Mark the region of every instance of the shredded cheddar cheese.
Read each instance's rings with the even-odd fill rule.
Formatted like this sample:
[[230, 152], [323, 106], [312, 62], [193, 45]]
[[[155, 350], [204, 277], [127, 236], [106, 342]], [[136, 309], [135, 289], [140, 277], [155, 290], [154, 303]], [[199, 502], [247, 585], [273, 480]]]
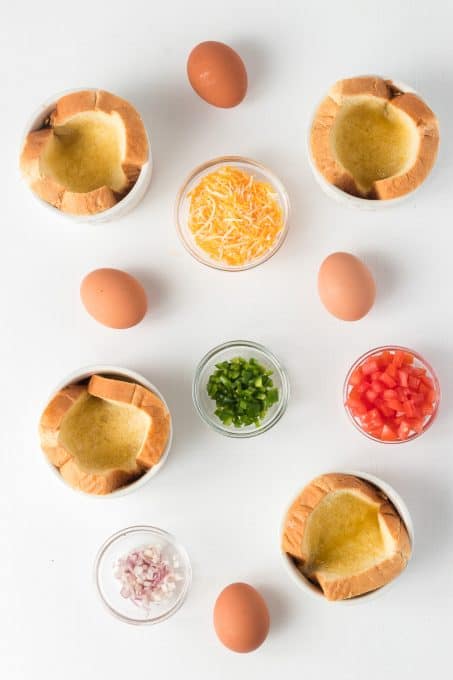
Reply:
[[270, 183], [257, 180], [239, 168], [225, 166], [205, 176], [190, 193], [189, 226], [198, 246], [212, 258], [232, 266], [242, 266], [262, 256], [272, 247], [283, 227], [283, 212], [276, 192]]

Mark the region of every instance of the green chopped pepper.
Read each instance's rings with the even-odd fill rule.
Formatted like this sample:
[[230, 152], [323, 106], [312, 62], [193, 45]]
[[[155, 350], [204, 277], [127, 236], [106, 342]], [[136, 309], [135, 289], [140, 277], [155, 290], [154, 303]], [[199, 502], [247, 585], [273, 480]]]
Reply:
[[265, 368], [253, 358], [247, 359], [236, 357], [228, 361], [224, 361], [216, 364], [216, 369], [209, 378], [207, 386], [208, 395], [216, 402], [215, 415], [227, 426], [233, 425], [238, 428], [253, 425], [259, 427], [269, 408], [279, 400], [279, 393], [278, 388], [274, 387], [271, 377], [272, 371]]

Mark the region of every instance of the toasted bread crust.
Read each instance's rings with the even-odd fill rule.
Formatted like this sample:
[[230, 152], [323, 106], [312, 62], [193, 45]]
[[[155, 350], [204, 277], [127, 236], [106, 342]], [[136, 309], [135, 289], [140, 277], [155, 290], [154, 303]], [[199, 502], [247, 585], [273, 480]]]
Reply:
[[[158, 463], [162, 457], [166, 448], [170, 431], [170, 415], [162, 401], [150, 391], [138, 384], [99, 376], [92, 376], [88, 384], [80, 384], [70, 385], [57, 392], [48, 404], [41, 417], [39, 431], [42, 448], [51, 463], [57, 468], [64, 479], [73, 487], [92, 494], [107, 494], [137, 479], [146, 471]], [[82, 469], [70, 451], [58, 440], [64, 418], [78, 400], [86, 398], [88, 395], [135, 406], [150, 416], [150, 425], [145, 441], [136, 458], [136, 466], [132, 469], [116, 469], [99, 472], [88, 472]]]
[[[318, 107], [310, 133], [310, 147], [314, 164], [323, 177], [331, 184], [349, 194], [364, 198], [386, 200], [403, 196], [417, 188], [426, 178], [433, 166], [436, 159], [439, 142], [439, 130], [436, 116], [420, 97], [412, 93], [403, 93], [391, 82], [371, 75], [338, 81], [330, 90], [327, 96]], [[331, 133], [338, 113], [342, 106], [349, 98], [358, 96], [373, 97], [388, 101], [390, 105], [402, 110], [414, 121], [419, 137], [418, 153], [413, 166], [402, 174], [376, 181], [368, 193], [363, 194], [350, 172], [339, 163], [334, 154], [331, 142]]]
[[[86, 90], [65, 95], [56, 102], [54, 111], [50, 115], [50, 127], [30, 132], [27, 136], [20, 156], [20, 167], [32, 190], [42, 199], [64, 212], [76, 215], [91, 215], [108, 210], [124, 197], [136, 182], [142, 167], [148, 160], [149, 152], [146, 132], [141, 117], [132, 105], [125, 100], [102, 90]], [[84, 193], [74, 192], [61, 185], [51, 177], [44, 175], [40, 166], [40, 160], [46, 146], [53, 136], [53, 127], [64, 125], [75, 115], [89, 111], [101, 111], [109, 115], [119, 116], [123, 124], [126, 142], [121, 165], [125, 176], [125, 185], [123, 191], [117, 192], [106, 186]]]
[[160, 399], [149, 390], [138, 384], [106, 378], [102, 376], [94, 375], [90, 380], [88, 388], [90, 394], [101, 398], [133, 405], [150, 415], [151, 422], [148, 435], [137, 457], [137, 462], [147, 469], [158, 463], [164, 452], [169, 437], [170, 427], [170, 415], [166, 407]]
[[86, 385], [71, 385], [59, 391], [51, 400], [46, 407], [41, 417], [39, 427], [39, 431], [42, 449], [46, 454], [49, 460], [55, 467], [59, 468], [71, 459], [71, 455], [63, 445], [58, 440], [59, 431], [64, 418], [75, 403], [80, 399], [85, 397], [87, 393]]
[[319, 571], [312, 574], [328, 600], [337, 600], [351, 598], [379, 588], [393, 579], [405, 568], [411, 553], [411, 545], [406, 526], [393, 505], [381, 491], [366, 481], [352, 475], [332, 473], [318, 477], [305, 487], [290, 507], [286, 516], [282, 539], [282, 549], [302, 567], [309, 559], [304, 550], [304, 539], [307, 522], [312, 512], [328, 494], [344, 489], [356, 492], [366, 500], [377, 505], [380, 519], [385, 523], [394, 542], [394, 552], [392, 556], [368, 569], [354, 575], [340, 577]]

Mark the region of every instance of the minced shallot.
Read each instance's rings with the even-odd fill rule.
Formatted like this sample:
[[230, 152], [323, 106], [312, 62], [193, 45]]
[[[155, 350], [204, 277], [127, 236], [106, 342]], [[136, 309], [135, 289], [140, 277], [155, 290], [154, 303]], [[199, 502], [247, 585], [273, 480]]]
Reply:
[[114, 574], [121, 584], [120, 594], [142, 608], [149, 609], [152, 605], [171, 598], [175, 593], [178, 582], [184, 579], [178, 570], [180, 566], [178, 557], [174, 555], [169, 559], [164, 559], [160, 545], [148, 545], [134, 550], [124, 556], [119, 558], [115, 566]]

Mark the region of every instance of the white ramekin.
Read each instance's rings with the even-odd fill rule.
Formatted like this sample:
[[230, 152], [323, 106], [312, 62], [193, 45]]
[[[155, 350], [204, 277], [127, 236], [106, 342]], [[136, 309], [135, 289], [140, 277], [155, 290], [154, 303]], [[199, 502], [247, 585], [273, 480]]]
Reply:
[[[77, 223], [96, 224], [108, 222], [124, 216], [139, 204], [145, 195], [151, 179], [153, 165], [152, 161], [151, 148], [148, 131], [142, 117], [142, 120], [148, 144], [148, 160], [142, 167], [139, 175], [134, 185], [127, 195], [111, 208], [101, 212], [90, 215], [74, 215], [60, 210], [41, 198], [27, 185], [27, 187], [39, 204], [56, 214]], [[66, 90], [58, 93], [46, 99], [30, 118], [23, 134], [21, 151], [28, 133], [41, 128], [45, 120], [54, 109], [57, 101], [62, 97], [69, 94], [82, 91], [90, 91], [100, 89], [87, 87]]]
[[[375, 211], [396, 206], [412, 197], [426, 181], [428, 177], [417, 187], [412, 191], [402, 196], [392, 199], [376, 200], [363, 198], [351, 195], [328, 182], [318, 169], [312, 155], [310, 139], [312, 127], [316, 116], [317, 111], [321, 102], [319, 102], [316, 107], [310, 119], [310, 123], [306, 138], [306, 150], [309, 164], [316, 181], [326, 195], [343, 205], [357, 208], [368, 211]], [[374, 74], [365, 74], [372, 77], [376, 77], [391, 81], [395, 86], [403, 92], [412, 93], [421, 97], [418, 92], [405, 83]]]
[[[71, 384], [80, 382], [94, 375], [104, 375], [119, 378], [126, 378], [135, 382], [148, 389], [158, 396], [168, 409], [168, 406], [161, 392], [149, 381], [137, 372], [125, 368], [109, 365], [104, 365], [100, 364], [81, 368], [71, 373], [65, 378], [59, 382], [52, 392], [41, 410], [41, 413], [47, 404], [58, 391]], [[173, 427], [171, 417], [170, 419], [170, 430], [167, 444], [164, 452], [159, 462], [146, 472], [138, 479], [108, 494], [101, 495], [97, 494], [90, 494], [74, 488], [65, 481], [56, 467], [48, 460], [47, 456], [43, 453], [42, 458], [53, 473], [65, 486], [81, 494], [85, 497], [89, 497], [99, 499], [115, 498], [126, 495], [136, 490], [145, 484], [161, 470], [167, 459], [171, 448], [173, 435]]]
[[[307, 578], [302, 573], [296, 566], [293, 561], [280, 547], [281, 556], [285, 569], [292, 579], [301, 590], [319, 601], [320, 600], [330, 604], [348, 606], [369, 602], [387, 591], [395, 582], [401, 574], [385, 585], [375, 590], [360, 596], [349, 599], [331, 602], [325, 597], [320, 589]], [[395, 507], [403, 521], [407, 529], [411, 545], [411, 560], [414, 549], [414, 529], [412, 520], [408, 509], [405, 503], [399, 494], [390, 484], [371, 474], [360, 471], [343, 471], [339, 474], [346, 474], [355, 476], [369, 482], [375, 486], [385, 494]], [[289, 505], [285, 513], [280, 533], [280, 546], [283, 533], [286, 516], [290, 506]]]

